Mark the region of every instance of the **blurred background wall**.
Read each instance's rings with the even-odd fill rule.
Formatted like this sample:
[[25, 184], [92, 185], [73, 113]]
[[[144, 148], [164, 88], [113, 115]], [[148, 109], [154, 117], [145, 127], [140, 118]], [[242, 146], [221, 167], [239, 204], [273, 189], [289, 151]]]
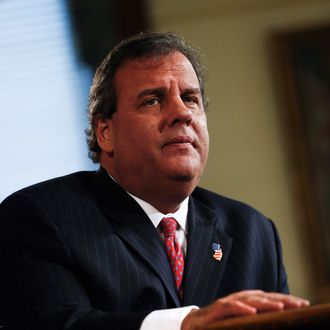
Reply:
[[17, 189], [55, 175], [63, 174], [69, 171], [83, 168], [86, 162], [86, 147], [80, 142], [84, 137], [85, 117], [82, 109], [85, 104], [91, 72], [89, 68], [76, 60], [76, 52], [74, 47], [72, 30], [66, 5], [64, 1], [49, 0], [2, 0], [0, 4], [0, 138], [1, 157], [0, 168], [1, 177], [0, 184], [0, 200], [10, 193]]
[[[1, 107], [0, 111], [1, 183], [0, 200], [12, 191], [37, 181], [76, 170], [95, 168], [88, 159], [83, 131], [86, 127], [85, 114], [87, 95], [93, 70], [115, 42], [142, 29], [173, 31], [181, 34], [202, 50], [202, 59], [208, 71], [207, 91], [211, 101], [208, 113], [208, 118], [211, 141], [210, 157], [201, 185], [217, 192], [249, 203], [274, 220], [281, 236], [291, 292], [317, 301], [318, 295], [308, 233], [301, 217], [301, 211], [293, 178], [295, 174], [290, 155], [281, 102], [277, 92], [271, 40], [274, 34], [330, 24], [330, 0], [144, 0], [137, 1], [75, 0], [1, 0], [0, 5], [0, 87]], [[51, 30], [48, 26], [55, 12], [57, 16]], [[47, 54], [52, 48], [56, 54]]]

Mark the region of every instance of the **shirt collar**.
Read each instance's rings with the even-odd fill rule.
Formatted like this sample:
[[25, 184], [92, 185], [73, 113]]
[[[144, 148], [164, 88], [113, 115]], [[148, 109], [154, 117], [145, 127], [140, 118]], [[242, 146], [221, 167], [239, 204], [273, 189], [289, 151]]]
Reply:
[[179, 208], [176, 212], [172, 213], [164, 214], [159, 211], [154, 207], [150, 204], [143, 200], [129, 193], [128, 193], [137, 202], [147, 215], [149, 217], [155, 228], [157, 228], [159, 224], [164, 217], [174, 217], [180, 226], [185, 232], [187, 235], [187, 230], [186, 226], [187, 222], [188, 207], [189, 197], [188, 197], [180, 204]]

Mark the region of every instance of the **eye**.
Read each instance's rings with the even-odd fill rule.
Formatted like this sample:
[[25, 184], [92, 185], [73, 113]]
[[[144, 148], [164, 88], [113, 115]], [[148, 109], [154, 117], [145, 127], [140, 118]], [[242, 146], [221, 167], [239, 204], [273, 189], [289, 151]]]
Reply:
[[159, 98], [152, 98], [145, 100], [143, 103], [143, 105], [150, 106], [154, 106], [159, 104], [160, 102]]
[[198, 101], [198, 97], [190, 95], [183, 95], [182, 98], [183, 102], [187, 104], [196, 104], [200, 103]]

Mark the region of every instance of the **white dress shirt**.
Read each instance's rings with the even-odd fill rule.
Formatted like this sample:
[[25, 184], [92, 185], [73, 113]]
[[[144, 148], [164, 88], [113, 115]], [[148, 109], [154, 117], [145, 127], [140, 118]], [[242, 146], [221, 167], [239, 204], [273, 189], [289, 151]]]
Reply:
[[[188, 205], [189, 197], [186, 198], [181, 204], [178, 210], [174, 213], [163, 214], [151, 205], [150, 204], [131, 194], [130, 195], [132, 196], [145, 212], [163, 239], [163, 234], [159, 228], [159, 224], [164, 217], [171, 217], [175, 218], [179, 225], [176, 231], [176, 237], [182, 249], [183, 254], [185, 257], [187, 250], [187, 223]], [[159, 310], [154, 311], [147, 315], [142, 324], [139, 330], [180, 330], [182, 321], [191, 310], [199, 307], [195, 306], [185, 306], [187, 307]]]
[[150, 204], [135, 196], [129, 193], [136, 201], [141, 207], [148, 216], [152, 223], [159, 233], [163, 240], [163, 234], [160, 229], [159, 225], [161, 221], [164, 217], [174, 217], [178, 224], [176, 232], [176, 238], [180, 245], [184, 256], [186, 255], [187, 247], [187, 221], [188, 207], [189, 197], [186, 198], [181, 204], [178, 210], [174, 213], [163, 214], [155, 208]]

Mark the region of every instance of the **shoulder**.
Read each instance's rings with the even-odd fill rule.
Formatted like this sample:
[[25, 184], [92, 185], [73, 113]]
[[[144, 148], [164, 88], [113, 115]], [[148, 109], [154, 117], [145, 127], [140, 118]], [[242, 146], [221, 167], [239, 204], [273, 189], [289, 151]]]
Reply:
[[67, 198], [71, 195], [77, 194], [78, 192], [81, 194], [87, 191], [88, 183], [95, 172], [91, 171], [81, 171], [41, 182], [22, 189], [8, 196], [1, 204], [0, 209], [11, 206], [14, 207], [19, 207], [19, 205], [24, 205], [28, 203], [39, 205], [44, 205], [49, 202], [53, 203], [57, 200]]
[[[20, 190], [7, 197], [0, 205], [0, 238], [12, 236], [25, 242], [28, 238], [26, 233], [29, 233], [31, 241], [35, 240], [44, 239], [48, 234], [53, 237], [57, 235], [59, 228], [64, 228], [64, 226], [69, 226], [82, 214], [88, 213], [89, 208], [93, 207], [94, 203], [89, 188], [89, 183], [95, 172], [84, 172], [78, 172], [38, 183]], [[42, 236], [38, 236], [41, 232]]]
[[231, 231], [237, 230], [240, 228], [257, 228], [260, 230], [273, 231], [273, 223], [269, 219], [269, 218], [253, 207], [245, 203], [216, 193], [203, 188], [197, 187], [194, 191], [191, 197], [192, 197], [193, 202], [201, 207], [205, 207], [212, 210], [212, 211], [216, 216], [221, 227], [226, 228]]
[[206, 189], [199, 187], [197, 187], [192, 194], [192, 198], [201, 203], [215, 210], [221, 211], [225, 213], [234, 213], [239, 212], [240, 214], [244, 213], [249, 214], [262, 214], [251, 206], [243, 202], [224, 196]]
[[64, 186], [67, 187], [71, 187], [83, 185], [85, 181], [89, 179], [95, 172], [93, 171], [81, 171], [77, 172], [58, 177], [43, 181], [21, 189], [9, 196], [10, 197], [14, 196], [18, 194], [37, 194], [44, 191], [44, 190], [48, 190], [57, 189]]

